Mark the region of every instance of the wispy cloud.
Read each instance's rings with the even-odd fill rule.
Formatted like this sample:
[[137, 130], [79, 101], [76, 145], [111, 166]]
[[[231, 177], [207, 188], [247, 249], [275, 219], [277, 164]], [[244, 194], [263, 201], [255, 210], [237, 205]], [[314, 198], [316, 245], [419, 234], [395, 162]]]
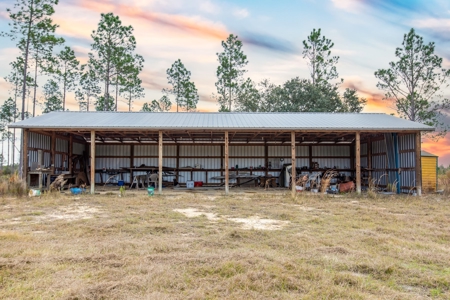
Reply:
[[220, 11], [220, 9], [218, 5], [209, 0], [203, 0], [205, 1], [201, 1], [198, 6], [200, 11], [212, 14], [218, 14]]
[[[224, 25], [220, 23], [214, 22], [198, 17], [190, 17], [179, 15], [145, 11], [137, 7], [120, 4], [113, 4], [109, 1], [105, 0], [99, 0], [94, 2], [85, 0], [80, 0], [80, 3], [84, 8], [98, 12], [112, 11], [119, 15], [143, 20], [152, 24], [156, 24], [168, 28], [174, 29], [205, 38], [210, 38], [218, 40], [225, 40], [230, 33]], [[249, 44], [269, 50], [274, 51], [279, 51], [287, 53], [296, 51], [288, 42], [263, 34], [251, 33], [253, 34], [244, 34], [243, 41]], [[241, 16], [248, 15], [248, 12], [241, 11]]]
[[383, 100], [384, 98], [384, 94], [377, 92], [372, 91], [364, 86], [362, 82], [358, 80], [346, 79], [343, 84], [341, 88], [348, 88], [353, 89], [357, 91], [360, 97], [363, 97], [367, 99], [367, 105], [364, 111], [367, 112], [375, 112], [394, 113], [395, 111], [392, 106], [391, 102], [387, 100]]
[[361, 7], [361, 5], [363, 1], [361, 0], [331, 0], [333, 4], [336, 8], [342, 9], [351, 12], [355, 12], [355, 13], [359, 11]]
[[267, 35], [263, 35], [256, 33], [252, 33], [248, 32], [244, 34], [242, 38], [243, 42], [269, 50], [281, 52], [294, 54], [300, 51], [291, 43], [285, 40], [274, 37]]
[[416, 19], [411, 22], [412, 26], [418, 28], [425, 30], [427, 33], [441, 41], [450, 42], [450, 18], [427, 18], [423, 19]]
[[243, 19], [248, 17], [249, 15], [249, 11], [247, 9], [243, 8], [239, 8], [234, 10], [233, 15], [239, 19]]

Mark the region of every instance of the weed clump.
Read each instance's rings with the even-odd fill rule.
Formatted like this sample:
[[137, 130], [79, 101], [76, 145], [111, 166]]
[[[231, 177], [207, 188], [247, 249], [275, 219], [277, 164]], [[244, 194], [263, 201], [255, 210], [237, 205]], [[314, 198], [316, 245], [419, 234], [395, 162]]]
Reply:
[[0, 195], [3, 196], [7, 195], [12, 196], [17, 196], [21, 197], [27, 194], [27, 190], [25, 182], [21, 179], [19, 177], [17, 173], [13, 173], [15, 174], [7, 175], [0, 175]]

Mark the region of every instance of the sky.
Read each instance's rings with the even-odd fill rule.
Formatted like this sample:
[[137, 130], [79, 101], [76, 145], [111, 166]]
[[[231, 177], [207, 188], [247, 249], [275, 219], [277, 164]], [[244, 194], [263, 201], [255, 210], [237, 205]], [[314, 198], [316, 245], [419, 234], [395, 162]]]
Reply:
[[[294, 77], [309, 78], [308, 66], [301, 53], [303, 48], [302, 43], [313, 29], [321, 28], [322, 34], [335, 43], [332, 54], [340, 57], [337, 67], [339, 75], [344, 81], [342, 89], [348, 87], [356, 89], [361, 97], [367, 97], [368, 103], [363, 112], [395, 113], [392, 103], [383, 99], [384, 92], [376, 87], [377, 81], [374, 75], [375, 70], [388, 67], [388, 63], [395, 60], [395, 48], [401, 46], [403, 35], [413, 28], [428, 42], [435, 42], [437, 55], [443, 58], [443, 67], [450, 69], [450, 0], [257, 0], [251, 1], [181, 0], [60, 0], [53, 18], [58, 27], [56, 34], [66, 39], [66, 45], [72, 47], [81, 63], [85, 63], [92, 44], [91, 34], [97, 27], [101, 13], [113, 13], [119, 16], [123, 24], [133, 26], [137, 44], [136, 52], [142, 55], [145, 61], [141, 77], [145, 91], [145, 98], [134, 101], [133, 111], [139, 111], [144, 103], [162, 97], [161, 89], [168, 87], [166, 70], [179, 58], [192, 73], [191, 80], [195, 82], [200, 96], [198, 111], [217, 111], [219, 106], [211, 96], [215, 91], [216, 72], [218, 64], [216, 53], [222, 51], [221, 42], [231, 33], [236, 34], [243, 43], [243, 50], [249, 61], [246, 76], [257, 82], [267, 79], [276, 84], [281, 84]], [[0, 103], [9, 96], [10, 86], [2, 79], [10, 72], [9, 64], [19, 54], [14, 43], [0, 36]], [[450, 164], [450, 134], [437, 142], [424, 138], [423, 149], [440, 156], [439, 162], [446, 165]], [[1, 0], [0, 5], [0, 31], [9, 31], [7, 8], [12, 8], [16, 0]], [[73, 94], [69, 92], [67, 107], [71, 110], [79, 110]], [[450, 88], [442, 91], [444, 97], [450, 98]], [[120, 102], [118, 110], [127, 110], [127, 104]], [[446, 123], [450, 124], [450, 114], [446, 114]], [[44, 79], [37, 84], [44, 85]], [[42, 94], [37, 97], [42, 101]]]

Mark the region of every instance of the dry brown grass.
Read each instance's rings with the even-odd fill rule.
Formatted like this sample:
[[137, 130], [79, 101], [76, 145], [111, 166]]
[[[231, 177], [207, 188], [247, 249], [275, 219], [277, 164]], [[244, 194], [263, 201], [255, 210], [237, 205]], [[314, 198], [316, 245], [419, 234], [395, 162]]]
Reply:
[[27, 189], [25, 184], [19, 177], [17, 173], [13, 173], [15, 174], [6, 175], [0, 174], [0, 196], [10, 195], [11, 196], [22, 196], [26, 195], [28, 190]]
[[438, 179], [438, 188], [439, 190], [443, 190], [444, 195], [450, 196], [450, 171], [448, 171], [444, 174], [439, 174]]
[[[300, 195], [294, 200], [275, 190], [265, 193], [237, 193], [230, 197], [211, 192], [186, 194], [168, 191], [166, 196], [149, 197], [128, 192], [124, 198], [118, 198], [118, 192], [108, 196], [74, 196], [50, 194], [40, 198], [0, 198], [0, 299], [218, 299], [407, 299], [450, 298], [450, 200], [439, 196], [418, 198], [412, 197], [333, 197]], [[240, 220], [248, 218], [258, 222], [275, 219], [280, 225], [278, 230], [248, 230]], [[184, 214], [188, 208], [197, 213], [189, 217]]]

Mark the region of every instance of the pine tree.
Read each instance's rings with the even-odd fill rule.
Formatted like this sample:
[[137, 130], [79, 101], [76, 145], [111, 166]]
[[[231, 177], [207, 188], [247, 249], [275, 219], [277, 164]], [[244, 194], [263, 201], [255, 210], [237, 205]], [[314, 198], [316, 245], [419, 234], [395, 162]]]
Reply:
[[[27, 92], [28, 75], [30, 63], [30, 56], [33, 44], [39, 35], [44, 36], [48, 33], [51, 34], [53, 27], [48, 24], [52, 24], [51, 16], [54, 12], [54, 6], [58, 4], [58, 0], [16, 0], [14, 7], [14, 11], [10, 9], [6, 9], [12, 22], [10, 31], [2, 34], [8, 36], [13, 40], [16, 41], [19, 48], [22, 52], [23, 62], [22, 92], [21, 119], [25, 119], [25, 107]], [[45, 28], [51, 32], [41, 32]]]
[[50, 79], [44, 86], [44, 99], [45, 97], [44, 108], [43, 113], [48, 113], [52, 111], [62, 111], [63, 109], [62, 100], [63, 96], [61, 92], [57, 82], [52, 79]]
[[172, 88], [170, 89], [163, 90], [163, 92], [169, 93], [175, 96], [175, 102], [177, 106], [177, 112], [179, 112], [179, 109], [184, 109], [188, 111], [195, 109], [198, 102], [198, 95], [197, 90], [194, 83], [190, 81], [191, 72], [187, 70], [183, 63], [179, 59], [172, 64], [171, 68], [167, 69], [167, 75], [168, 83], [172, 85]]
[[303, 54], [303, 58], [307, 59], [310, 70], [311, 79], [314, 86], [323, 82], [330, 83], [331, 80], [338, 78], [336, 66], [340, 57], [331, 55], [331, 50], [334, 46], [334, 43], [329, 39], [321, 35], [321, 29], [314, 29], [303, 43], [304, 47]]
[[[99, 82], [103, 82], [104, 89], [103, 96], [97, 99], [96, 104], [96, 109], [108, 111], [117, 109], [116, 101], [119, 93], [119, 86], [124, 78], [131, 73], [136, 72], [136, 69], [132, 67], [135, 62], [134, 58], [136, 57], [133, 53], [136, 47], [136, 41], [133, 35], [133, 28], [130, 26], [123, 26], [118, 16], [114, 16], [111, 12], [107, 14], [102, 14], [97, 30], [91, 35], [94, 41], [91, 46], [93, 51], [90, 55], [89, 62], [96, 75]], [[111, 85], [116, 86], [116, 100], [112, 96], [110, 90]], [[101, 108], [100, 104], [104, 105]]]
[[101, 89], [99, 86], [99, 81], [95, 74], [95, 70], [92, 69], [92, 64], [88, 64], [82, 65], [79, 80], [79, 84], [75, 94], [76, 99], [79, 103], [80, 111], [89, 111], [90, 107], [91, 101], [97, 99], [101, 93]]
[[67, 92], [74, 91], [77, 85], [78, 80], [80, 75], [79, 66], [79, 62], [76, 57], [74, 51], [70, 47], [66, 46], [64, 49], [59, 52], [53, 60], [50, 68], [50, 72], [52, 73], [54, 78], [59, 84], [62, 88], [62, 110], [65, 111], [66, 109], [66, 96]]
[[217, 76], [218, 80], [215, 85], [216, 85], [218, 95], [217, 99], [220, 105], [222, 111], [231, 111], [236, 103], [239, 96], [242, 92], [244, 80], [242, 75], [247, 71], [243, 68], [248, 64], [247, 57], [242, 50], [242, 43], [237, 36], [230, 34], [226, 41], [222, 41], [223, 52], [217, 53], [219, 64], [217, 71]]
[[395, 54], [398, 60], [394, 62], [389, 62], [389, 69], [380, 69], [375, 72], [375, 77], [379, 80], [377, 87], [386, 91], [385, 100], [390, 100], [394, 102], [398, 113], [402, 118], [432, 126], [439, 130], [432, 137], [439, 138], [445, 136], [449, 125], [445, 123], [444, 116], [445, 112], [450, 109], [450, 100], [442, 97], [440, 90], [449, 86], [448, 81], [450, 77], [450, 70], [442, 69], [442, 63], [443, 59], [434, 54], [435, 46], [433, 42], [425, 44], [422, 37], [416, 34], [413, 28], [408, 33], [404, 35], [402, 46], [396, 49]]

